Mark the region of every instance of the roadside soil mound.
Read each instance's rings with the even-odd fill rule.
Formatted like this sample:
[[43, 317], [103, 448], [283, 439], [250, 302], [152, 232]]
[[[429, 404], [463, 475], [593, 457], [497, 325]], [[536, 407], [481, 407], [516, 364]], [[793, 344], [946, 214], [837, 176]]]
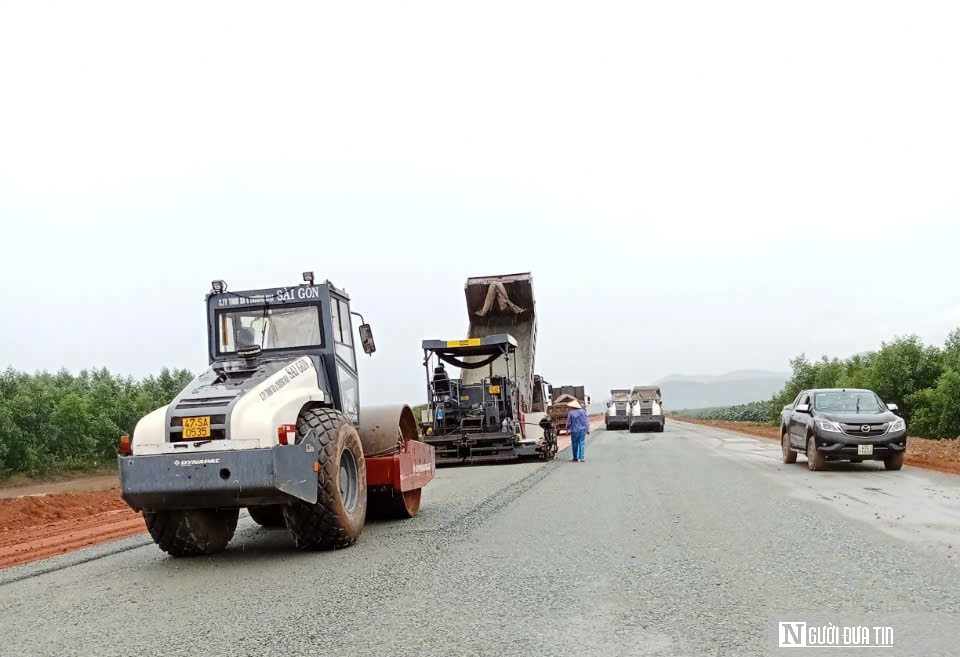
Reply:
[[121, 499], [117, 488], [92, 492], [40, 495], [0, 499], [0, 568], [23, 564], [85, 547], [142, 533], [145, 528], [140, 514], [132, 511]]

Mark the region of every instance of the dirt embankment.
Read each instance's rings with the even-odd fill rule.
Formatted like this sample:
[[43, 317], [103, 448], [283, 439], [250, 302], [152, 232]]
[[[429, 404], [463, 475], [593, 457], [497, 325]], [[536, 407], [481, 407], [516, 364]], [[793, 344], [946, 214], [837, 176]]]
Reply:
[[[910, 465], [952, 474], [960, 474], [960, 440], [934, 440], [910, 437], [904, 463]], [[709, 420], [673, 417], [674, 420], [731, 430], [779, 442], [780, 438], [779, 427], [756, 423]]]
[[[31, 494], [23, 497], [6, 497], [0, 500], [0, 569], [61, 554], [81, 548], [142, 533], [146, 530], [141, 515], [132, 511], [121, 499], [117, 488], [76, 493], [63, 493], [44, 495]], [[73, 484], [82, 486], [83, 480], [76, 480]]]

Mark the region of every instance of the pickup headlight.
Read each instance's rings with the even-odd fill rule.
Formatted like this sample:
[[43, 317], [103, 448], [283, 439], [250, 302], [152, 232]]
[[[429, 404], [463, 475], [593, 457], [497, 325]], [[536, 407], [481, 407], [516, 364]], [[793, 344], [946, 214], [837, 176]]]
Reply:
[[903, 418], [897, 418], [889, 427], [887, 431], [890, 432], [897, 432], [905, 430], [905, 422]]
[[842, 432], [842, 431], [838, 423], [836, 422], [824, 419], [817, 419], [816, 424], [817, 428], [823, 431], [828, 432], [833, 432], [838, 433]]

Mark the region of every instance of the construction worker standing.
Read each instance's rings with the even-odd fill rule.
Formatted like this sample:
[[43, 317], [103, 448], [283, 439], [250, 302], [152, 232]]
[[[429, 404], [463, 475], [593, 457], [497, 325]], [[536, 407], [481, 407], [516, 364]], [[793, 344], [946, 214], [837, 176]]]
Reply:
[[572, 457], [571, 461], [576, 462], [584, 462], [585, 436], [590, 433], [589, 420], [585, 410], [583, 410], [578, 401], [574, 400], [568, 403], [572, 410], [569, 413], [567, 419], [567, 426], [571, 437]]

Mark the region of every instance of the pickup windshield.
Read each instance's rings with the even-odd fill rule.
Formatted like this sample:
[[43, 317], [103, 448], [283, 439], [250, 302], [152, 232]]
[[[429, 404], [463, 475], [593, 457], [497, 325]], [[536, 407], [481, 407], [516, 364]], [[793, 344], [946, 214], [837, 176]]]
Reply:
[[828, 412], [877, 413], [887, 410], [873, 392], [856, 392], [832, 391], [815, 394], [814, 406], [816, 410]]
[[217, 348], [219, 353], [234, 353], [238, 347], [259, 345], [265, 350], [318, 346], [322, 346], [323, 342], [317, 305], [294, 307], [254, 307], [241, 310], [218, 313], [217, 319], [218, 329], [218, 343]]

